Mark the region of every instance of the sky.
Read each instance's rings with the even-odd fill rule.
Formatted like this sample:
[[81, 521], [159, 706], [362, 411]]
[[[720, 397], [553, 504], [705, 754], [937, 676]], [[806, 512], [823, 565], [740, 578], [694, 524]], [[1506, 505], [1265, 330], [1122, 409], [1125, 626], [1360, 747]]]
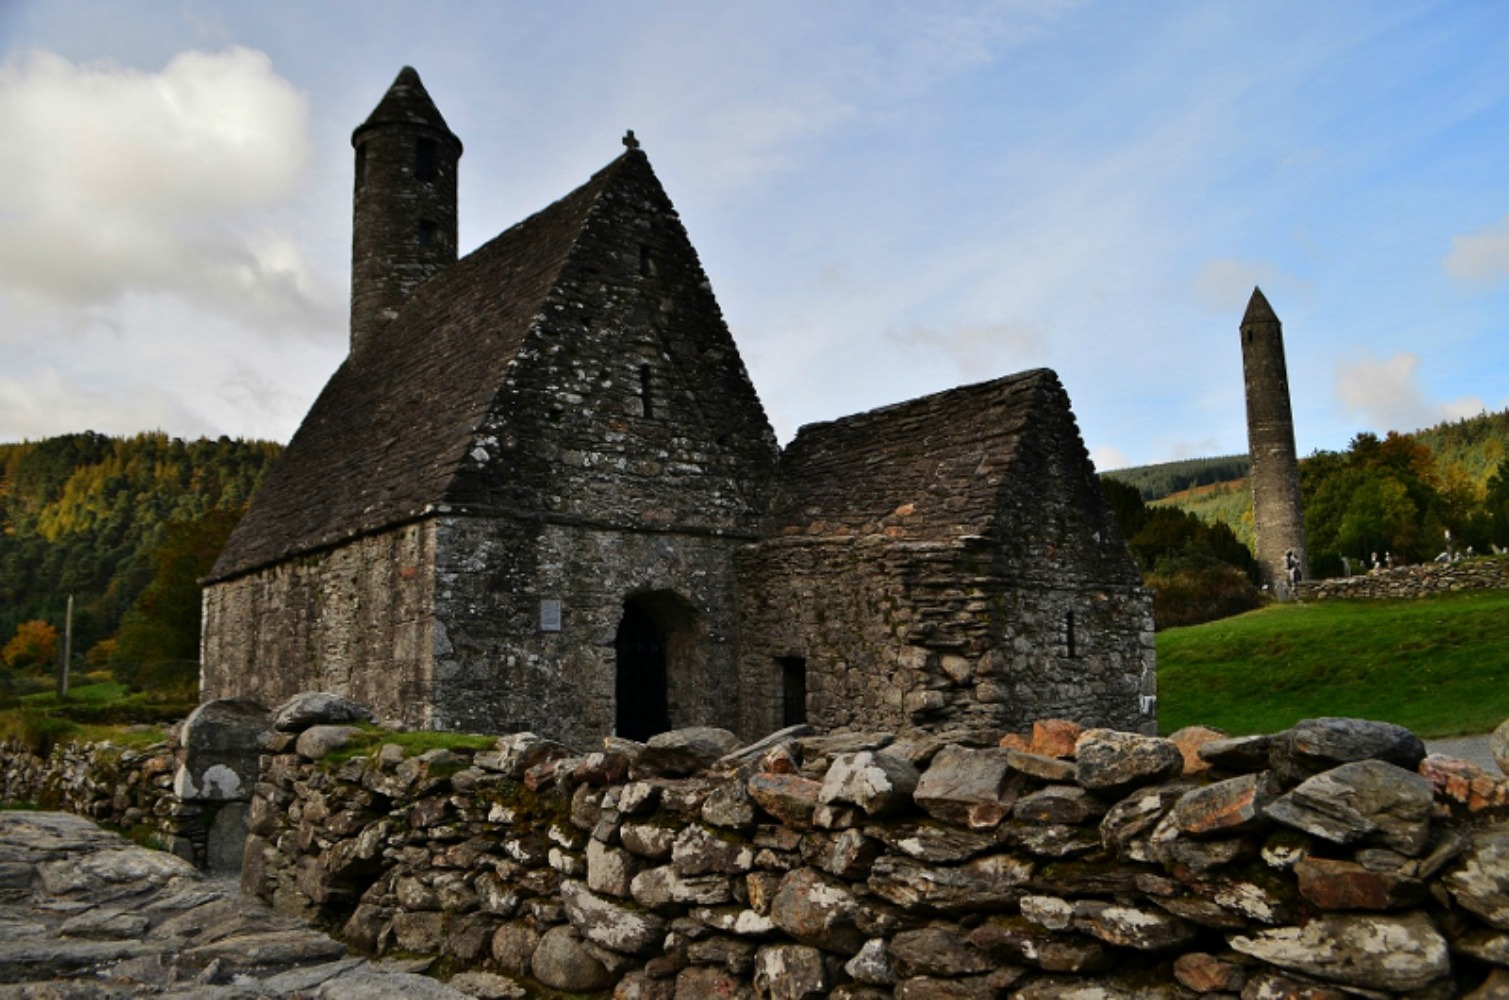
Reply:
[[1283, 320], [1298, 451], [1343, 450], [1358, 431], [1411, 430], [1509, 405], [1509, 6], [1499, 0], [1204, 0], [932, 0], [926, 4], [863, 0], [456, 2], [0, 0], [0, 443], [80, 431], [288, 439], [347, 349], [352, 133], [404, 65], [413, 65], [465, 150], [459, 172], [462, 253], [574, 189], [622, 151], [619, 138], [632, 127], [682, 217], [779, 438], [804, 425], [1027, 369], [1052, 367], [1068, 389], [1086, 446], [1102, 470], [1247, 450], [1238, 324], [1255, 285]]

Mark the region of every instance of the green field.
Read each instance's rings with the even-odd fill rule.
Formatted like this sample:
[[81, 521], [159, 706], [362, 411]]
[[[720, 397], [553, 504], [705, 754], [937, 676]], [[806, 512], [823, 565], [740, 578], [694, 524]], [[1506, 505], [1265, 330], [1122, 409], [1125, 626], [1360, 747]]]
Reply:
[[1280, 605], [1199, 626], [1166, 630], [1157, 636], [1160, 728], [1166, 733], [1191, 724], [1208, 724], [1235, 734], [1278, 732], [1302, 719], [1319, 716], [1352, 716], [1397, 723], [1426, 738], [1488, 732], [1509, 717], [1509, 591], [1484, 591], [1405, 601], [1337, 601]]

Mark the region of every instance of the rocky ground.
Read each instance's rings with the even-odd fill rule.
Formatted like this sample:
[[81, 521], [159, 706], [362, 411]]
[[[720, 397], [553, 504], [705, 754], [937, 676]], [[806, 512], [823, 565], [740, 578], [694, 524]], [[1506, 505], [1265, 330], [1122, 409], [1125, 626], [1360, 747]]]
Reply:
[[349, 956], [343, 945], [238, 893], [233, 883], [206, 878], [185, 861], [166, 853], [142, 848], [79, 817], [61, 813], [0, 812], [0, 1000], [61, 1000], [155, 996], [219, 1000], [285, 997], [312, 1000], [363, 1000], [393, 997], [446, 1000], [474, 997], [523, 997], [524, 992], [502, 977], [473, 973], [448, 986], [393, 963], [375, 963]]

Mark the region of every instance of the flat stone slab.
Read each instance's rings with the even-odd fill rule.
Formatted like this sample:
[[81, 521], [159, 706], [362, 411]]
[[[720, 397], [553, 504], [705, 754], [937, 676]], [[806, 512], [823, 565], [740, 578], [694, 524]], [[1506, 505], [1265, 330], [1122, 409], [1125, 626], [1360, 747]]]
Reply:
[[230, 881], [208, 878], [173, 855], [137, 846], [83, 818], [64, 813], [0, 812], [0, 869], [10, 874], [0, 901], [0, 995], [69, 996], [96, 996], [101, 983], [110, 983], [110, 996], [279, 997], [294, 991], [310, 1000], [398, 997], [455, 1000], [481, 995], [348, 955], [344, 945], [237, 892]]

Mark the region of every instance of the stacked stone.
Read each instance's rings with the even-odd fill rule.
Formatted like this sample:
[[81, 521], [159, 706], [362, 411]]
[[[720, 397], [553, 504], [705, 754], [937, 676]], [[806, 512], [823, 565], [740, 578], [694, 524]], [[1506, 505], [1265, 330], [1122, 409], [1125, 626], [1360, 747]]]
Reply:
[[173, 779], [176, 766], [176, 745], [168, 740], [141, 750], [126, 749], [110, 743], [68, 743], [55, 746], [47, 756], [40, 756], [18, 741], [0, 742], [0, 802], [65, 810], [126, 831], [147, 829], [165, 844], [171, 843], [179, 821], [180, 804], [174, 794]]
[[1304, 581], [1299, 585], [1298, 594], [1301, 600], [1347, 599], [1407, 599], [1460, 591], [1509, 589], [1509, 557], [1493, 556], [1460, 561], [1403, 566], [1349, 577]]
[[1230, 739], [1213, 730], [1189, 729], [1167, 739], [1039, 722], [1030, 738], [977, 730], [898, 738], [883, 734], [811, 736], [796, 728], [743, 748], [721, 729], [677, 730], [643, 745], [610, 738], [603, 751], [584, 755], [531, 734], [516, 734], [475, 755], [440, 750], [408, 758], [396, 744], [334, 766], [317, 761], [341, 736], [326, 726], [275, 738], [253, 801], [244, 886], [284, 910], [340, 928], [348, 941], [369, 952], [441, 955], [453, 967], [489, 968], [527, 989], [681, 1000], [706, 997], [836, 998], [1287, 998], [1503, 996], [1509, 978], [1509, 780], [1425, 751], [1407, 729], [1357, 720], [1313, 719], [1277, 735]]

